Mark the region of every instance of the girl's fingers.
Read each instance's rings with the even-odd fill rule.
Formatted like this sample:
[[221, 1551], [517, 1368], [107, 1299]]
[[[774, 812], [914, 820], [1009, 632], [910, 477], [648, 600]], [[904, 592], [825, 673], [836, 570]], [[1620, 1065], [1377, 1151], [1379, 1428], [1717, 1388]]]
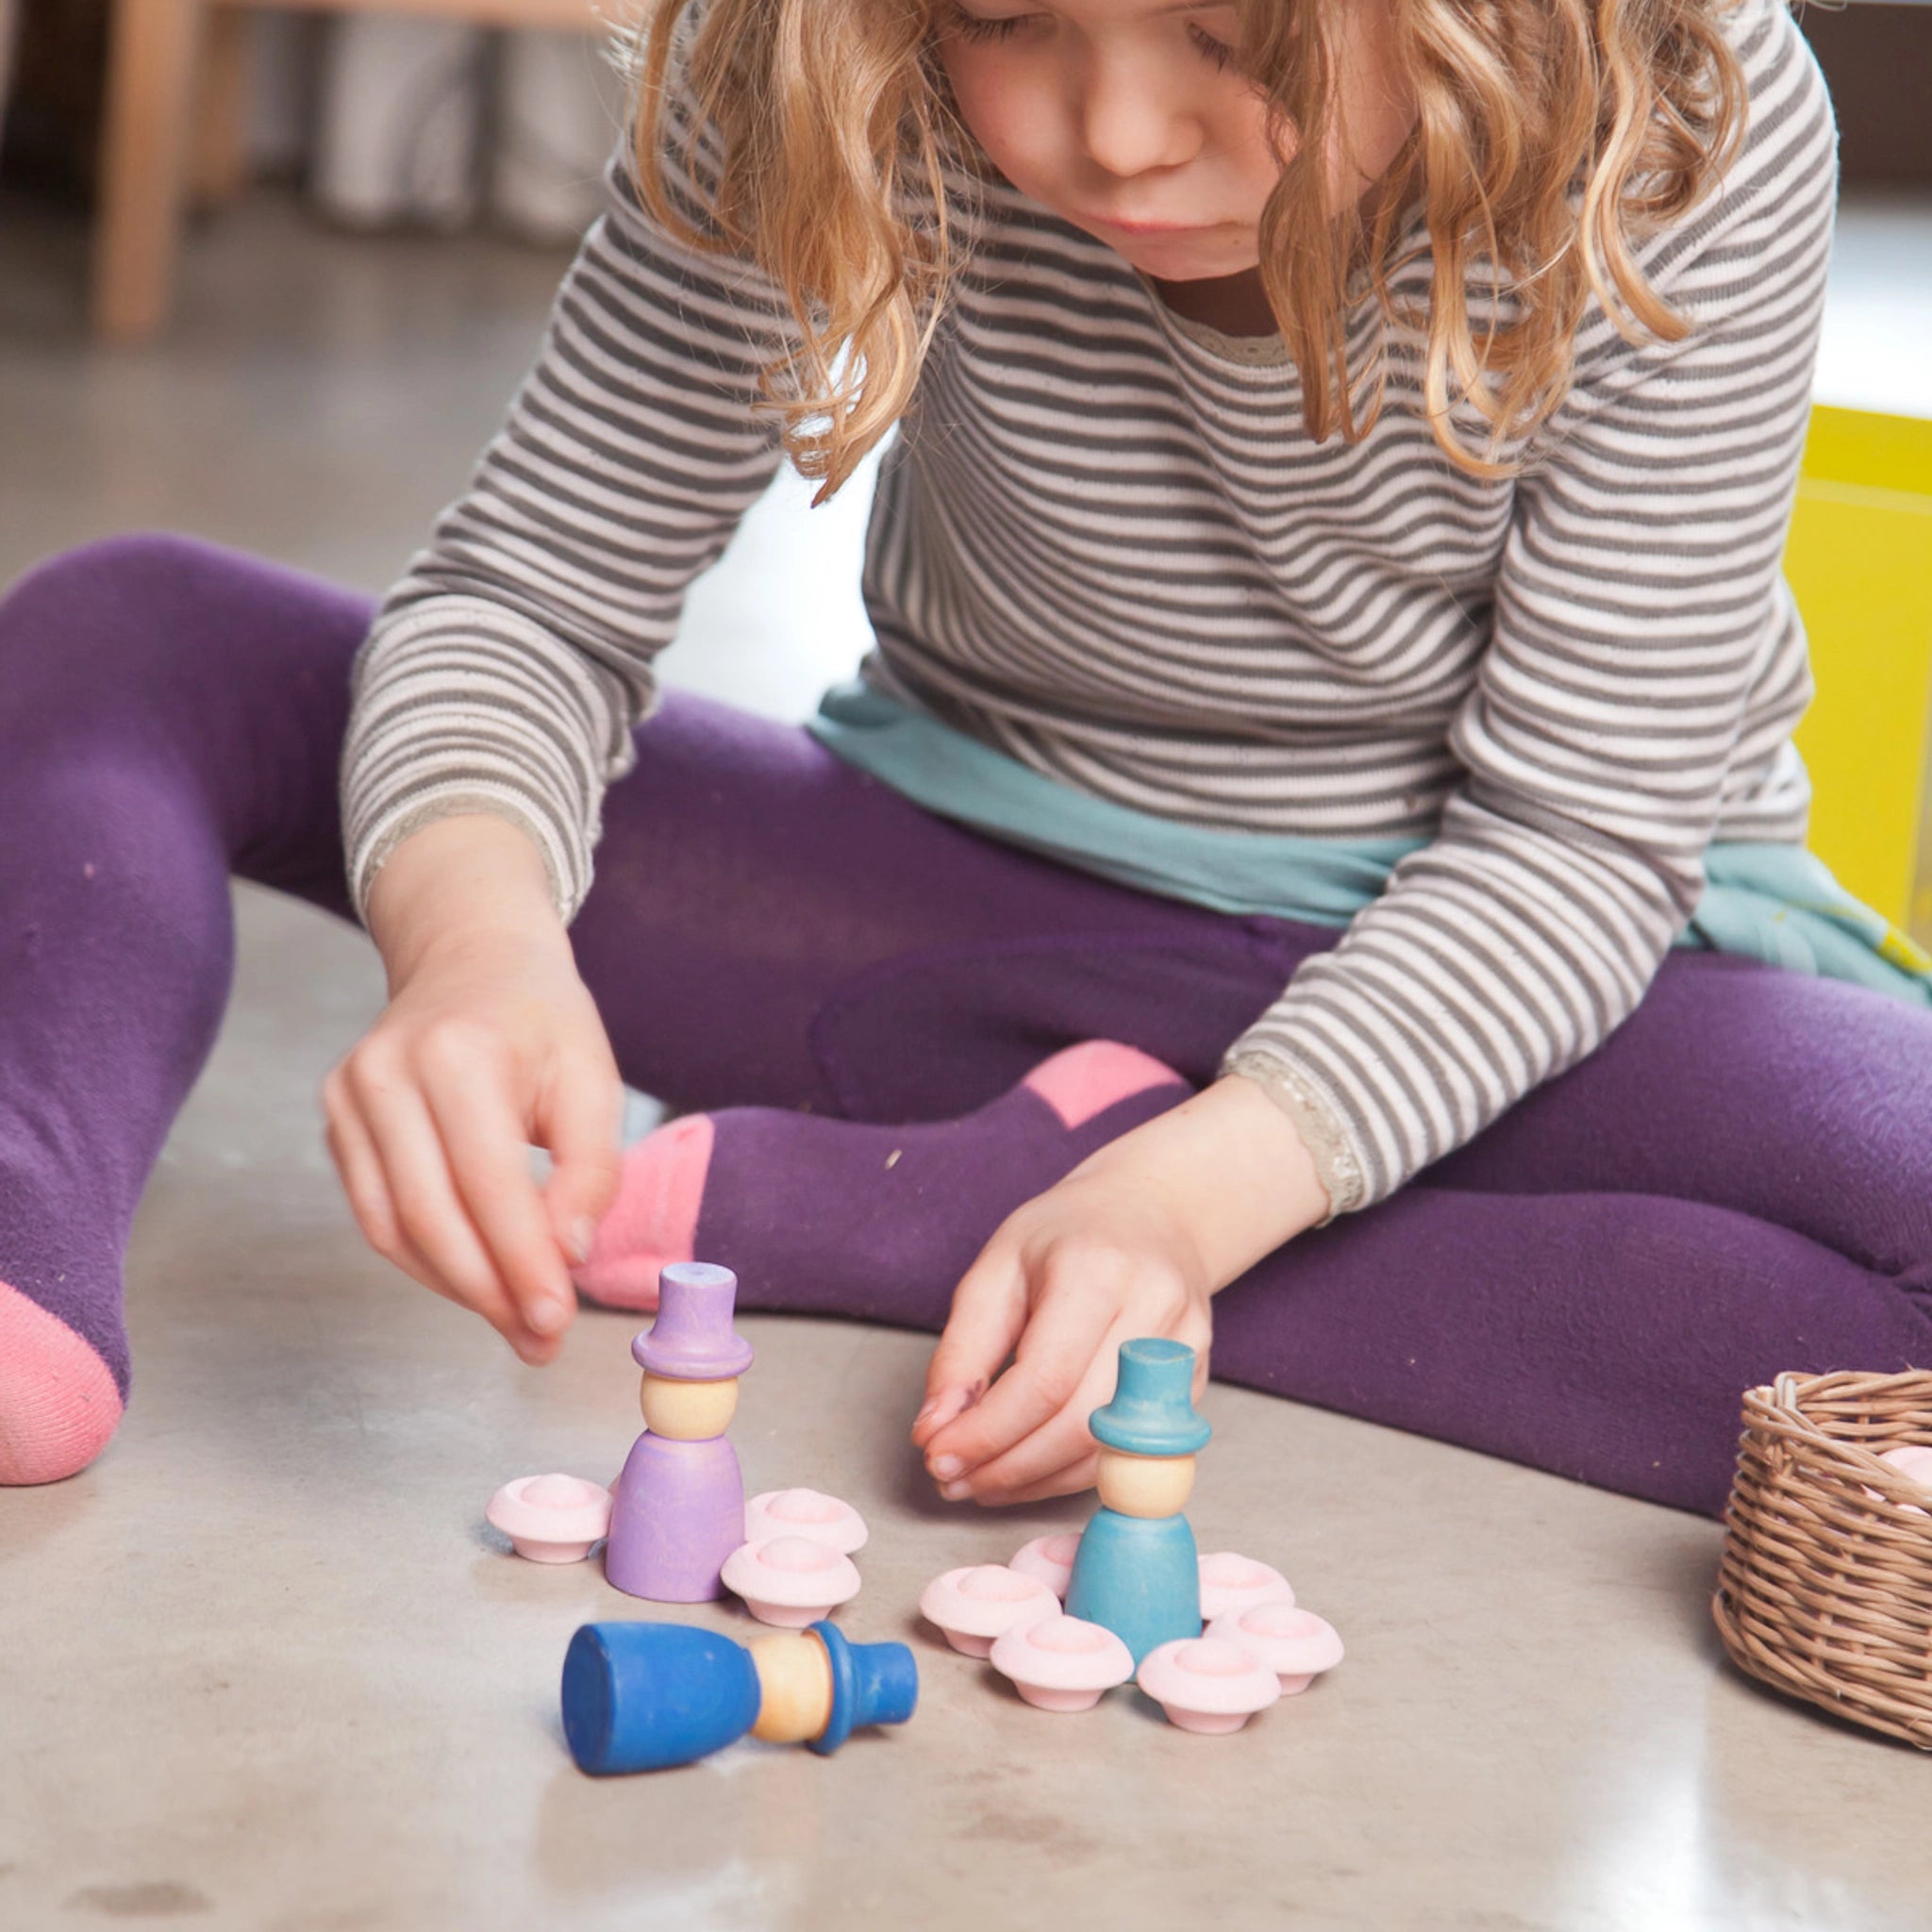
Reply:
[[958, 1283], [947, 1323], [930, 1359], [926, 1377], [925, 1403], [914, 1424], [911, 1440], [923, 1450], [967, 1408], [991, 1381], [1020, 1337], [1025, 1315], [1024, 1281], [1019, 1259], [995, 1238]]
[[1094, 1455], [1094, 1446], [1085, 1420], [1100, 1400], [1082, 1396], [1074, 1400], [1012, 1448], [972, 1470], [941, 1490], [948, 1501], [971, 1499], [984, 1504], [1006, 1503], [1033, 1492], [1034, 1486]]
[[[468, 1307], [437, 1274], [428, 1261], [408, 1239], [397, 1229], [380, 1243], [372, 1241], [371, 1244], [386, 1259], [419, 1284], [458, 1306]], [[505, 1309], [513, 1313], [506, 1300]]]
[[597, 1225], [616, 1196], [621, 1172], [622, 1084], [613, 1064], [573, 1060], [561, 1067], [532, 1124], [537, 1139], [552, 1155], [553, 1169], [542, 1199], [557, 1243], [575, 1264], [588, 1260]]
[[1141, 1331], [1131, 1318], [1118, 1317], [1099, 1338], [1076, 1389], [1060, 1408], [1009, 1448], [967, 1472], [947, 1493], [949, 1500], [960, 1500], [967, 1494], [983, 1503], [1009, 1501], [1096, 1452], [1087, 1419], [1108, 1398], [1116, 1376], [1119, 1344]]
[[1097, 1454], [1091, 1449], [1082, 1457], [1047, 1475], [1018, 1489], [975, 1496], [975, 1500], [988, 1507], [1010, 1507], [1078, 1493], [1092, 1488], [1097, 1475]]
[[483, 1315], [527, 1360], [547, 1357], [548, 1347], [531, 1347], [545, 1341], [528, 1328], [457, 1194], [441, 1141], [425, 1102], [412, 1088], [400, 1083], [383, 1090], [379, 1108], [362, 1107], [361, 1117], [380, 1162], [401, 1232], [429, 1270], [428, 1286]]
[[483, 1315], [527, 1361], [549, 1359], [555, 1345], [528, 1329], [507, 1294], [478, 1302], [457, 1291], [401, 1227], [375, 1147], [359, 1115], [340, 1090], [328, 1098], [327, 1141], [359, 1227], [374, 1249], [426, 1289]]
[[523, 1122], [509, 1103], [504, 1081], [484, 1062], [459, 1079], [445, 1075], [426, 1086], [424, 1093], [445, 1152], [450, 1174], [497, 1279], [504, 1285], [528, 1328], [541, 1335], [559, 1335], [575, 1312], [575, 1296], [539, 1188], [530, 1174]]
[[[1093, 1346], [1079, 1383], [1063, 1406], [1017, 1442], [941, 1481], [949, 1501], [970, 1496], [983, 1503], [1006, 1503], [1067, 1491], [1051, 1486], [1059, 1473], [1095, 1453], [1088, 1418], [1111, 1396], [1117, 1375], [1120, 1345], [1138, 1335], [1167, 1334], [1194, 1349], [1196, 1357], [1191, 1391], [1197, 1404], [1208, 1383], [1212, 1321], [1204, 1308], [1191, 1308], [1154, 1319], [1138, 1307], [1118, 1312]], [[1032, 1331], [1020, 1346], [1023, 1362], [1032, 1354]], [[945, 1446], [950, 1450], [959, 1432], [956, 1430]]]
[[374, 1146], [335, 1077], [325, 1088], [326, 1141], [353, 1214], [366, 1241], [378, 1253], [390, 1257], [402, 1240], [393, 1206]]
[[911, 1437], [914, 1445], [924, 1449], [935, 1435], [984, 1394], [984, 1385], [976, 1383], [968, 1387], [948, 1387], [937, 1396], [928, 1397], [915, 1418]]
[[[926, 1446], [928, 1469], [942, 1485], [956, 1480], [1008, 1451], [1070, 1404], [1081, 1391], [1119, 1304], [1098, 1282], [1087, 1287], [1069, 1283], [1041, 1298], [1018, 1342], [1015, 1364], [992, 1385], [984, 1399], [934, 1436]], [[1108, 1360], [1100, 1389], [1110, 1389], [1114, 1364]]]
[[326, 1124], [326, 1140], [358, 1224], [372, 1248], [420, 1283], [451, 1299], [455, 1299], [410, 1241], [401, 1231], [373, 1144], [353, 1109], [332, 1110]]

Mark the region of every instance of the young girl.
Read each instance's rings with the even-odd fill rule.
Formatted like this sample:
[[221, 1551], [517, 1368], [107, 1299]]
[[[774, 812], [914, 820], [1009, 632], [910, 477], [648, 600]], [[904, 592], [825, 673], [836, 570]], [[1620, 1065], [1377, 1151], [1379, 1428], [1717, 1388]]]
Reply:
[[[546, 1361], [585, 1294], [644, 1308], [662, 1262], [695, 1253], [736, 1268], [746, 1303], [941, 1327], [913, 1435], [945, 1496], [1005, 1503], [1082, 1487], [1121, 1339], [1176, 1335], [1227, 1376], [1690, 1507], [1722, 1505], [1740, 1390], [1787, 1367], [1894, 1369], [1932, 1355], [1932, 1026], [1922, 963], [1803, 855], [1807, 783], [1790, 739], [1811, 688], [1778, 563], [1806, 419], [1833, 201], [1833, 133], [1822, 79], [1776, 0], [657, 0], [628, 153], [503, 432], [381, 612], [305, 579], [176, 540], [123, 540], [51, 563], [1, 613], [0, 1476], [42, 1481], [85, 1465], [113, 1431], [126, 1386], [119, 1257], [137, 1194], [215, 1027], [226, 979], [228, 869], [365, 918], [389, 967], [391, 1005], [326, 1086], [328, 1135], [358, 1220], [377, 1249]], [[830, 492], [890, 428], [864, 572], [877, 650], [805, 732], [654, 691], [683, 594], [787, 456]], [[620, 1074], [694, 1111], [617, 1158]], [[541, 1194], [525, 1174], [526, 1141], [556, 1158]]]

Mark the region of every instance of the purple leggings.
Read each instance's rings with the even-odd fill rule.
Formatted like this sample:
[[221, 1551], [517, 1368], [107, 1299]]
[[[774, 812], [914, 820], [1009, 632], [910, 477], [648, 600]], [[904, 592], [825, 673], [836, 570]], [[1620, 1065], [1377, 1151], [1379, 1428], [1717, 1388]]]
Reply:
[[[1685, 1507], [1721, 1508], [1736, 1439], [1739, 1391], [1785, 1369], [1899, 1369], [1932, 1357], [1932, 1016], [1861, 989], [1717, 956], [1671, 956], [1637, 1013], [1596, 1053], [1385, 1203], [1288, 1243], [1217, 1301], [1217, 1374]], [[351, 658], [371, 616], [364, 598], [186, 540], [141, 537], [92, 545], [38, 570], [0, 608], [0, 1283], [59, 1317], [126, 1387], [119, 1261], [139, 1193], [218, 1026], [231, 970], [230, 871], [346, 916], [336, 788]], [[1100, 1037], [1135, 1044], [1197, 1082], [1332, 929], [1217, 913], [1140, 893], [1029, 856], [935, 818], [829, 756], [803, 732], [675, 695], [641, 732], [639, 768], [609, 793], [596, 884], [573, 934], [627, 1080], [686, 1107], [768, 1106], [872, 1122], [946, 1119], [982, 1107], [1064, 1044]], [[902, 1304], [867, 1308], [926, 1328], [944, 1317], [944, 1291], [908, 1279]], [[756, 1305], [810, 1307], [809, 1289], [781, 1284]]]

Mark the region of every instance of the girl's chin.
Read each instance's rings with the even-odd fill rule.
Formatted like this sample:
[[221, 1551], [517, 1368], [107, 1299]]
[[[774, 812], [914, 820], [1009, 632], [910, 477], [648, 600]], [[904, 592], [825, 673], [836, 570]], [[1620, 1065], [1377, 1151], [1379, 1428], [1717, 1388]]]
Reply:
[[1258, 253], [1251, 238], [1243, 238], [1225, 227], [1165, 234], [1138, 234], [1104, 229], [1095, 231], [1099, 238], [1139, 272], [1159, 281], [1179, 282], [1217, 280], [1243, 274], [1258, 265]]

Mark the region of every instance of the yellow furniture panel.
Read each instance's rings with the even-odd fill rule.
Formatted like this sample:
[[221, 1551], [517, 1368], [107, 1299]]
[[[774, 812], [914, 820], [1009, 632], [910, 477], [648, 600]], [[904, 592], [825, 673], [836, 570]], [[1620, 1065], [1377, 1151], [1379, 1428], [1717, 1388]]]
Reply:
[[1932, 938], [1932, 824], [1927, 824], [1928, 715], [1932, 715], [1932, 422], [1819, 407], [1813, 413], [1784, 565], [1807, 630], [1818, 694], [1795, 737], [1816, 789], [1809, 844], [1847, 890], [1923, 941]]

